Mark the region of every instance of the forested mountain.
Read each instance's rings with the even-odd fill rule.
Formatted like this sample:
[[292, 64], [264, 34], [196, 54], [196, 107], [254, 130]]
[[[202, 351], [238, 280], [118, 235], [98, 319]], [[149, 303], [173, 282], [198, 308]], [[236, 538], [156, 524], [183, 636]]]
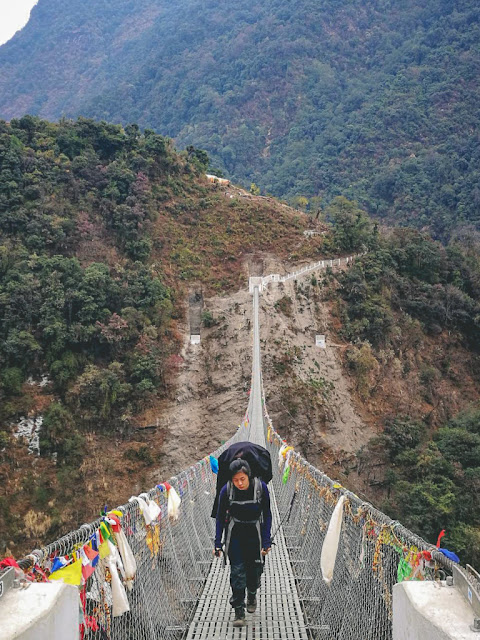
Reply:
[[208, 150], [215, 164], [244, 185], [254, 181], [265, 191], [291, 199], [306, 197], [312, 210], [341, 194], [357, 201], [371, 213], [397, 223], [431, 227], [436, 236], [447, 239], [459, 225], [480, 225], [480, 143], [479, 136], [480, 8], [475, 0], [432, 0], [426, 4], [413, 0], [297, 0], [236, 1], [162, 0], [73, 0], [66, 4], [57, 0], [39, 0], [26, 28], [0, 49], [0, 116], [8, 119], [28, 112], [51, 118], [80, 114], [123, 123], [137, 122], [174, 138], [180, 148], [191, 144]]
[[[230, 290], [246, 280], [243, 262], [249, 252], [273, 250], [284, 257], [304, 240], [305, 216], [264, 198], [255, 198], [232, 188], [228, 194], [206, 181], [207, 154], [192, 148], [179, 156], [169, 140], [147, 129], [143, 134], [135, 124], [125, 128], [85, 119], [54, 124], [27, 116], [0, 125], [0, 553], [32, 536], [53, 535], [92, 515], [92, 493], [99, 498], [100, 472], [91, 475], [86, 467], [97, 451], [101, 457], [120, 455], [120, 465], [132, 469], [156, 466], [162, 453], [162, 430], [145, 445], [135, 429], [154, 424], [174, 391], [182, 339], [178, 325], [183, 322], [187, 285], [194, 280], [205, 292]], [[117, 478], [109, 490], [111, 501], [124, 501], [120, 471], [111, 470]], [[27, 437], [33, 462], [20, 435]], [[71, 505], [59, 505], [75, 495]]]
[[[376, 481], [389, 512], [433, 540], [438, 528], [448, 527], [450, 540], [466, 559], [478, 559], [480, 440], [478, 429], [480, 310], [480, 240], [472, 233], [444, 246], [412, 228], [382, 233], [357, 204], [337, 196], [324, 212], [331, 225], [322, 223], [313, 237], [303, 235], [309, 217], [267, 198], [253, 196], [235, 187], [209, 184], [204, 176], [209, 158], [194, 146], [177, 154], [168, 138], [134, 125], [124, 127], [82, 118], [55, 124], [29, 116], [0, 124], [0, 552], [34, 547], [87, 519], [108, 500], [111, 505], [127, 500], [135, 485], [150, 486], [147, 476], [178, 471], [169, 460], [173, 448], [190, 450], [190, 461], [210, 452], [232, 425], [231, 396], [222, 424], [217, 416], [227, 388], [237, 399], [240, 416], [246, 407], [250, 361], [249, 295], [244, 292], [244, 311], [232, 300], [230, 312], [216, 317], [207, 310], [202, 321], [212, 332], [185, 372], [182, 355], [188, 295], [192, 287], [207, 295], [232, 293], [245, 286], [247, 261], [262, 263], [264, 256], [295, 262], [368, 250], [347, 272], [327, 272], [295, 287], [296, 303], [279, 290], [275, 313], [304, 313], [304, 301], [311, 298], [317, 312], [331, 306], [337, 339], [344, 342], [345, 363], [360, 406], [380, 438], [345, 462], [341, 451], [333, 451], [334, 473], [344, 473], [340, 480], [357, 491], [347, 475], [354, 464], [370, 495], [369, 479], [379, 466], [387, 469]], [[284, 351], [274, 329], [272, 365], [285, 386], [295, 382], [293, 401], [284, 390], [278, 419], [295, 439], [300, 417], [316, 405], [326, 412], [330, 379], [295, 379], [293, 367], [302, 360], [303, 349]], [[174, 403], [182, 412], [181, 395], [193, 394], [191, 419], [199, 428], [176, 438], [168, 426], [156, 428]], [[246, 344], [228, 362], [224, 352], [244, 339]], [[206, 415], [202, 406], [202, 391], [218, 408]], [[309, 421], [310, 437], [321, 437], [322, 425]], [[22, 427], [28, 417], [37, 435]], [[231, 346], [224, 335], [229, 324], [232, 332]], [[178, 388], [179, 374], [184, 373], [185, 388]], [[292, 317], [292, 336], [300, 333]], [[302, 347], [310, 340], [300, 332]], [[236, 379], [233, 392], [226, 379]]]
[[478, 567], [480, 558], [480, 406], [468, 403], [476, 398], [480, 373], [480, 360], [478, 346], [480, 339], [480, 267], [478, 239], [465, 237], [444, 248], [427, 236], [410, 229], [397, 229], [391, 233], [371, 238], [369, 253], [358, 260], [350, 270], [338, 274], [339, 289], [335, 289], [335, 302], [341, 322], [341, 334], [351, 343], [345, 354], [345, 364], [353, 373], [362, 406], [372, 414], [381, 414], [381, 433], [356, 455], [363, 474], [374, 479], [380, 465], [384, 465], [384, 476], [371, 482], [382, 486], [383, 510], [433, 542], [441, 529], [447, 529], [451, 547]]

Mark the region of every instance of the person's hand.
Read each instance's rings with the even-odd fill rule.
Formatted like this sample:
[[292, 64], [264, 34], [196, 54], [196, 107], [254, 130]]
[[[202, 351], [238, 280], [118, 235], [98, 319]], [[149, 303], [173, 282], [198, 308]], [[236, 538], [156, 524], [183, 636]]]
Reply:
[[213, 551], [213, 555], [216, 557], [220, 557], [222, 553], [222, 549], [220, 548], [215, 548]]
[[271, 547], [266, 548], [268, 549], [262, 549], [261, 552], [262, 556], [265, 556], [271, 551]]

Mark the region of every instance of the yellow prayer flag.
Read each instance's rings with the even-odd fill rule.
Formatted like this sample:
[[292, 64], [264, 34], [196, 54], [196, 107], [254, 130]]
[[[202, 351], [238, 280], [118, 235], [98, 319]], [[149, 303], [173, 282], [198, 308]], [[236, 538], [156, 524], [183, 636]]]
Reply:
[[98, 550], [100, 559], [102, 559], [106, 557], [110, 554], [110, 551], [108, 546], [108, 542], [105, 540], [100, 546]]
[[70, 584], [78, 587], [81, 583], [82, 577], [82, 560], [77, 560], [70, 564], [65, 567], [54, 572], [49, 576], [49, 581], [56, 580], [61, 580], [66, 584]]

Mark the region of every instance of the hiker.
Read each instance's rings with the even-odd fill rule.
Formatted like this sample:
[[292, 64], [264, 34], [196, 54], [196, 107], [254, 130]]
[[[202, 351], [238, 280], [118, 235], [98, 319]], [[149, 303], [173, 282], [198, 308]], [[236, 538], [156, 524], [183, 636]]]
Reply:
[[270, 454], [265, 448], [257, 444], [247, 441], [242, 441], [230, 445], [218, 458], [218, 470], [215, 499], [212, 508], [211, 517], [216, 519], [218, 508], [218, 503], [219, 495], [221, 490], [231, 478], [230, 465], [235, 459], [241, 459], [245, 461], [249, 464], [251, 471], [251, 477], [258, 477], [267, 484], [272, 480], [273, 475], [272, 464]]
[[244, 459], [236, 459], [229, 465], [231, 480], [220, 491], [216, 518], [215, 555], [219, 556], [222, 552], [222, 535], [225, 529], [225, 555], [229, 558], [231, 567], [230, 580], [232, 595], [230, 602], [235, 611], [234, 627], [241, 627], [245, 626], [245, 590], [247, 590], [247, 599], [246, 608], [249, 613], [254, 613], [257, 605], [256, 594], [260, 584], [260, 578], [263, 571], [264, 559], [271, 549], [271, 516], [269, 492], [267, 486], [260, 478], [252, 477], [250, 465]]

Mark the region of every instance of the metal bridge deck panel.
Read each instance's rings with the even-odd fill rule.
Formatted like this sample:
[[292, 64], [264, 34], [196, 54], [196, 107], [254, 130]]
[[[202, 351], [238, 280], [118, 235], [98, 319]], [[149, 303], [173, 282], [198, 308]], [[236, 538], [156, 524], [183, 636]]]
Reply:
[[[233, 628], [234, 612], [230, 604], [229, 566], [225, 567], [222, 559], [215, 559], [205, 585], [187, 635], [187, 640], [307, 640], [307, 633], [290, 561], [282, 529], [276, 535], [275, 544], [267, 558], [257, 598], [258, 602], [257, 611], [253, 614], [246, 613], [246, 627], [241, 628]], [[272, 487], [270, 491], [273, 521], [272, 532], [278, 527], [279, 516]]]

